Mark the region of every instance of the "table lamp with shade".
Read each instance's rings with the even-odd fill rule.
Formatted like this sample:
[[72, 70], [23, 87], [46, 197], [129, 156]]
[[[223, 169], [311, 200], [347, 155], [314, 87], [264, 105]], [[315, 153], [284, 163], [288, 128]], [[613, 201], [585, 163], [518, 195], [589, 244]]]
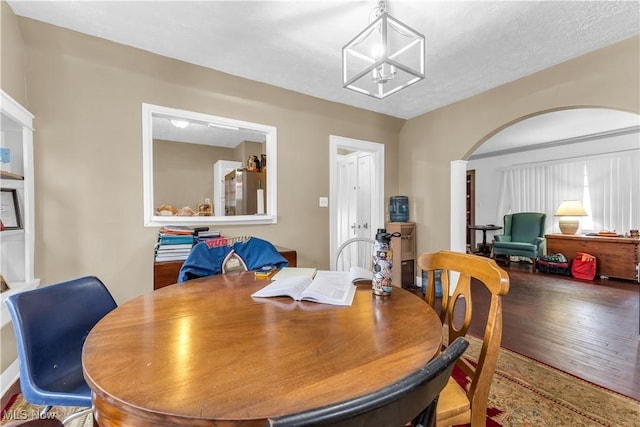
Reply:
[[559, 227], [563, 235], [564, 234], [575, 234], [580, 226], [580, 222], [578, 217], [588, 215], [580, 201], [576, 200], [564, 200], [561, 204], [554, 216], [560, 217], [559, 222]]

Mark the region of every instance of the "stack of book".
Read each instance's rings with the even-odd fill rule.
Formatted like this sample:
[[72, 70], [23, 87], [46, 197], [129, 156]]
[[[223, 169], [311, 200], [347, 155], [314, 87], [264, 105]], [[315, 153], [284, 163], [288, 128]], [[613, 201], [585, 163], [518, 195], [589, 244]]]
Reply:
[[174, 226], [165, 226], [160, 229], [158, 239], [155, 248], [155, 262], [184, 260], [188, 257], [195, 240], [194, 236], [195, 230], [186, 227]]
[[195, 243], [203, 241], [209, 242], [222, 243], [221, 245], [214, 245], [216, 246], [220, 246], [227, 243], [225, 238], [219, 231], [213, 230], [206, 230], [204, 231], [196, 231], [195, 236]]

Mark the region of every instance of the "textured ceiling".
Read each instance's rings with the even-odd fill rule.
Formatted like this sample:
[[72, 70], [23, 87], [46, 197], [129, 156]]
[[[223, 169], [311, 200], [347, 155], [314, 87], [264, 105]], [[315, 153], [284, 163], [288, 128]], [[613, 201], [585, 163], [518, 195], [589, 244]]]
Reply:
[[426, 36], [426, 79], [383, 100], [379, 100], [342, 88], [341, 75], [341, 47], [369, 23], [369, 17], [377, 1], [131, 1], [25, 1], [7, 0], [16, 15], [24, 16], [170, 57], [321, 98], [407, 119], [466, 98], [640, 33], [640, 1], [415, 1], [391, 0], [387, 2], [389, 13]]
[[[383, 100], [379, 100], [342, 88], [341, 75], [341, 47], [366, 26], [377, 0], [339, 1], [27, 1], [6, 0], [16, 14], [166, 56], [328, 100], [408, 119], [450, 104], [640, 33], [640, 1], [447, 1], [391, 0], [387, 2], [389, 13], [426, 36], [426, 79]], [[497, 134], [475, 153], [480, 154], [521, 146], [533, 145], [583, 135], [639, 125], [637, 114], [574, 110], [545, 115], [525, 121]], [[179, 138], [170, 134], [162, 134], [168, 139]]]

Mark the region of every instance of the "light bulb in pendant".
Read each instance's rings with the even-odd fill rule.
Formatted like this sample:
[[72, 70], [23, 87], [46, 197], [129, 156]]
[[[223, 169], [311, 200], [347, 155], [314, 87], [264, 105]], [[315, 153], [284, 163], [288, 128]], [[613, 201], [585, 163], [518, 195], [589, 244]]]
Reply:
[[376, 43], [372, 48], [372, 57], [376, 59], [374, 60], [379, 60], [385, 53], [385, 48], [383, 44], [381, 43]]

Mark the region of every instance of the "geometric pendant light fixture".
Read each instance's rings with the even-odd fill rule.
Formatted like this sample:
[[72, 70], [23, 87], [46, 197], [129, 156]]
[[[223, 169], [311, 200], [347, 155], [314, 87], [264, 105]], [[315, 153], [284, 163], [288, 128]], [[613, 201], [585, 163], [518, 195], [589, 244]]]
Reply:
[[384, 98], [423, 79], [425, 75], [425, 37], [405, 24], [392, 17], [388, 14], [385, 1], [379, 1], [378, 6], [375, 10], [375, 20], [343, 47], [342, 52], [343, 80], [343, 87], [380, 99]]

